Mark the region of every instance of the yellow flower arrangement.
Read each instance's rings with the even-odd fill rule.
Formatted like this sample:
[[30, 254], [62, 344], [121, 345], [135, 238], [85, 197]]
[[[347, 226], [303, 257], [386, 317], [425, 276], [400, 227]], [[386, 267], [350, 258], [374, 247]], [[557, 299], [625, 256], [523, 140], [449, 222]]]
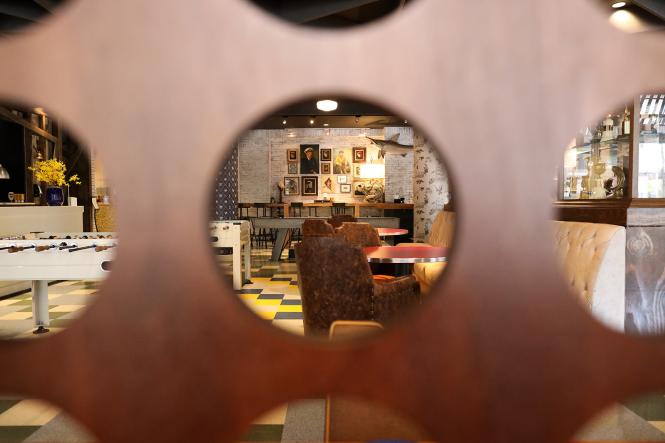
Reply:
[[80, 185], [81, 183], [80, 179], [77, 174], [75, 174], [66, 179], [66, 167], [63, 161], [52, 159], [51, 160], [39, 161], [35, 162], [34, 167], [28, 167], [29, 170], [34, 172], [35, 179], [40, 182], [44, 182], [50, 186], [70, 186], [70, 184]]

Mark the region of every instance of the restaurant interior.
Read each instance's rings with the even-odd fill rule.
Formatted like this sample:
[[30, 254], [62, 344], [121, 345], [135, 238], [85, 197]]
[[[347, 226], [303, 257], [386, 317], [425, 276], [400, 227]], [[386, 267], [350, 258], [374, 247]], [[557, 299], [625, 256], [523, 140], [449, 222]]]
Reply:
[[[438, 145], [410, 116], [358, 98], [327, 93], [286, 104], [253, 123], [228, 146], [219, 146], [220, 158], [207, 198], [210, 259], [238, 305], [276, 333], [333, 346], [376, 340], [394, 329], [402, 328], [435, 297], [446, 297], [438, 289], [455, 263], [455, 236], [465, 214], [455, 206], [459, 190], [455, 183], [456, 165], [446, 154], [446, 146]], [[580, 122], [579, 132], [563, 147], [552, 182], [550, 231], [542, 237], [558, 259], [558, 271], [574, 298], [598, 323], [618, 334], [653, 338], [665, 333], [665, 93], [649, 90], [630, 98], [616, 97], [616, 107], [594, 121]], [[112, 271], [119, 241], [115, 212], [119, 203], [96, 146], [83, 143], [49, 108], [6, 101], [0, 107], [0, 340], [39, 341], [63, 333], [85, 314]], [[238, 441], [432, 441], [430, 433], [416, 420], [383, 405], [349, 396], [322, 392], [317, 398], [296, 399], [266, 412], [241, 433]], [[99, 441], [91, 432], [48, 401], [0, 392], [0, 442], [68, 442]], [[637, 441], [665, 441], [665, 392], [652, 392], [614, 404], [593, 418], [572, 439], [580, 442]], [[402, 11], [411, 0], [350, 2], [356, 6], [339, 6], [340, 1], [317, 7], [302, 2], [255, 0], [259, 9], [294, 23], [317, 28], [343, 28], [362, 25]], [[655, 33], [665, 28], [665, 6], [645, 0], [601, 2], [614, 27], [630, 33]], [[20, 35], [24, 28], [50, 15], [61, 1], [0, 1], [0, 37]]]

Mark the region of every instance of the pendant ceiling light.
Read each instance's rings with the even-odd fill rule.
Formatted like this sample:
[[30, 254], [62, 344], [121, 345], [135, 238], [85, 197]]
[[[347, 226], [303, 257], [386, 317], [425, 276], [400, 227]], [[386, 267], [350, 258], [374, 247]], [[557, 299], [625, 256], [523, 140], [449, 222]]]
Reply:
[[332, 100], [321, 100], [317, 102], [317, 109], [324, 112], [330, 112], [335, 110], [338, 108], [338, 104], [336, 101]]
[[0, 179], [10, 179], [10, 177], [9, 173], [5, 167], [3, 167], [0, 163]]

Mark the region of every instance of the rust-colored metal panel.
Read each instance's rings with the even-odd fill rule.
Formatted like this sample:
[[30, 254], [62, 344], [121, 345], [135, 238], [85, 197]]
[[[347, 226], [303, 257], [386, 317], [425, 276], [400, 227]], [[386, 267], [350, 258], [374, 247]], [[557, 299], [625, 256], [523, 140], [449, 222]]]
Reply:
[[[30, 342], [0, 342], [0, 392], [45, 399], [63, 408], [105, 442], [201, 442], [234, 440], [259, 413], [289, 400], [331, 393], [359, 396], [383, 403], [416, 418], [435, 437], [447, 442], [562, 442], [603, 406], [626, 397], [665, 388], [665, 340], [620, 336], [600, 326], [580, 307], [561, 280], [545, 231], [551, 214], [550, 186], [556, 158], [579, 126], [643, 90], [664, 88], [665, 42], [659, 35], [636, 37], [615, 31], [592, 1], [475, 0], [420, 0], [377, 24], [338, 33], [300, 28], [277, 21], [242, 0], [72, 0], [57, 16], [23, 35], [0, 40], [0, 99], [39, 104], [57, 116], [87, 145], [97, 149], [117, 193], [117, 220], [121, 241], [114, 270], [93, 306], [65, 332]], [[330, 345], [309, 342], [276, 330], [247, 311], [219, 277], [208, 243], [207, 208], [217, 165], [235, 137], [261, 115], [298, 98], [328, 93], [356, 97], [396, 110], [423, 129], [442, 152], [455, 183], [459, 227], [454, 254], [447, 272], [423, 309], [398, 327], [367, 343]]]

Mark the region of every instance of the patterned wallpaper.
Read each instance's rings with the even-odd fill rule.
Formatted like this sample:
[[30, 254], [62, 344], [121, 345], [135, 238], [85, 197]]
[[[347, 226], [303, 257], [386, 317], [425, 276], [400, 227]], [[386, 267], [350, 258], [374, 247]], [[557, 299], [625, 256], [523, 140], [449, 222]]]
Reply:
[[215, 220], [232, 220], [237, 218], [238, 190], [238, 148], [232, 149], [228, 157], [219, 171], [216, 181], [215, 187], [214, 216]]
[[414, 148], [415, 152], [413, 182], [414, 222], [414, 237], [418, 239], [425, 239], [429, 233], [433, 221], [437, 213], [443, 209], [449, 197], [448, 174], [435, 149], [422, 134], [415, 134], [414, 139]]

